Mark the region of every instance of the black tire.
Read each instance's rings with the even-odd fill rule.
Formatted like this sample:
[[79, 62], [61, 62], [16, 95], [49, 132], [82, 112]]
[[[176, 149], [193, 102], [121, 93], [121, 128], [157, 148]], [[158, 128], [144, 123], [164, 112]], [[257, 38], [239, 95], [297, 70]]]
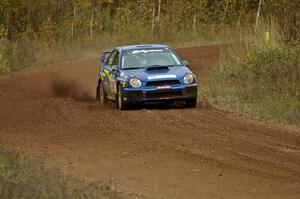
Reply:
[[100, 95], [99, 84], [96, 88], [96, 100], [99, 101], [100, 99]]
[[117, 108], [121, 110], [127, 110], [128, 108], [128, 104], [125, 103], [123, 98], [122, 96], [122, 92], [121, 85], [119, 85], [118, 88], [117, 96], [116, 101]]
[[101, 105], [104, 105], [106, 102], [106, 95], [102, 86], [100, 82], [99, 82], [97, 87], [96, 90], [96, 100], [100, 102]]
[[189, 108], [195, 108], [197, 105], [197, 98], [192, 98], [194, 99], [187, 99], [185, 102], [186, 107]]

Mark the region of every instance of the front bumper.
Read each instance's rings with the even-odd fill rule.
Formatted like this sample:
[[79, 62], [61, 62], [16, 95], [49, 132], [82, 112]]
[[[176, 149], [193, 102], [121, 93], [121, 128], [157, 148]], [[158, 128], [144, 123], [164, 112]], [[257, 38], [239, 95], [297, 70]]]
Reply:
[[169, 88], [148, 87], [136, 88], [122, 88], [122, 96], [125, 102], [128, 103], [157, 102], [164, 101], [173, 101], [189, 99], [197, 98], [198, 92], [197, 84], [195, 83], [196, 84], [188, 85], [182, 84], [174, 85]]

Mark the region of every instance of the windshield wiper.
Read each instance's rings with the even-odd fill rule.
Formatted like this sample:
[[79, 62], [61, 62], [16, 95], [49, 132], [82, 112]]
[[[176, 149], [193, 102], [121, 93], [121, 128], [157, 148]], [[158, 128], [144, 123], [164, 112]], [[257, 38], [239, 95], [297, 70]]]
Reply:
[[145, 67], [147, 68], [150, 67], [148, 68], [153, 67], [165, 67], [162, 65], [149, 65]]
[[182, 65], [167, 65], [167, 67], [173, 67], [180, 66]]
[[124, 68], [121, 70], [130, 70], [139, 69], [143, 69], [143, 67], [131, 67], [129, 68]]
[[179, 66], [181, 65], [148, 65], [150, 66], [146, 66], [146, 68], [157, 67], [168, 67]]

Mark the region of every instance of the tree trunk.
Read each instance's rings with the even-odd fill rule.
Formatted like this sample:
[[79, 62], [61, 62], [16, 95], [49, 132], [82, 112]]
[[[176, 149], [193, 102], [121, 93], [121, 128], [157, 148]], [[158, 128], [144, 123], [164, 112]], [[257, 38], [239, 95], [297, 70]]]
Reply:
[[153, 7], [152, 17], [152, 21], [151, 32], [153, 38], [154, 36], [155, 22], [155, 10], [156, 12], [155, 6], [156, 6], [154, 2]]
[[161, 29], [160, 22], [161, 8], [161, 0], [159, 0], [158, 3], [158, 7], [157, 22], [157, 29], [156, 36], [160, 36], [160, 27]]
[[161, 0], [159, 0], [158, 3], [158, 17], [157, 15], [158, 22], [160, 20], [161, 8]]
[[30, 16], [31, 12], [30, 8], [28, 8], [27, 17], [27, 25], [26, 29], [27, 39], [29, 39], [30, 35], [29, 37], [30, 32], [29, 34], [30, 28]]
[[93, 37], [93, 30], [94, 16], [94, 7], [92, 3], [91, 7], [91, 11], [90, 26], [90, 38], [92, 41]]
[[195, 12], [193, 23], [193, 29], [194, 35], [197, 31], [197, 12]]
[[257, 31], [258, 26], [259, 22], [259, 19], [261, 11], [262, 4], [262, 0], [260, 0], [259, 3], [257, 14], [256, 18], [255, 31], [256, 33]]
[[76, 15], [76, 7], [75, 0], [73, 0], [73, 17], [72, 28], [71, 32], [72, 30], [71, 35], [72, 42], [74, 39], [75, 29]]
[[226, 3], [225, 9], [223, 15], [222, 23], [225, 24], [225, 21], [228, 8], [229, 4], [229, 0], [227, 0]]
[[11, 18], [10, 20], [11, 16], [11, 9], [9, 8], [7, 9], [6, 10], [6, 36], [8, 41], [11, 42], [12, 38], [11, 23], [10, 25]]

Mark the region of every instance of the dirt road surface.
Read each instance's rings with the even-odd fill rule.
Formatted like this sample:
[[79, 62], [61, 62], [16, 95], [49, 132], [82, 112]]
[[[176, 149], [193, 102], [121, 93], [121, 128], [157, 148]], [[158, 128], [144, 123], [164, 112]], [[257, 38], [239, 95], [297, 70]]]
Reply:
[[[25, 154], [43, 156], [48, 164], [62, 167], [65, 172], [85, 180], [100, 180], [110, 183], [129, 198], [182, 199], [245, 199], [300, 199], [300, 131], [296, 128], [271, 125], [240, 118], [235, 114], [204, 106], [193, 109], [186, 109], [178, 107], [164, 108], [158, 107], [127, 111], [116, 110], [112, 102], [103, 108], [94, 100], [98, 59], [79, 61], [36, 68], [0, 77], [0, 141], [7, 147], [20, 151]], [[226, 46], [207, 46], [178, 50], [181, 55], [191, 63], [191, 67], [195, 72], [200, 80], [219, 56], [220, 51]]]

